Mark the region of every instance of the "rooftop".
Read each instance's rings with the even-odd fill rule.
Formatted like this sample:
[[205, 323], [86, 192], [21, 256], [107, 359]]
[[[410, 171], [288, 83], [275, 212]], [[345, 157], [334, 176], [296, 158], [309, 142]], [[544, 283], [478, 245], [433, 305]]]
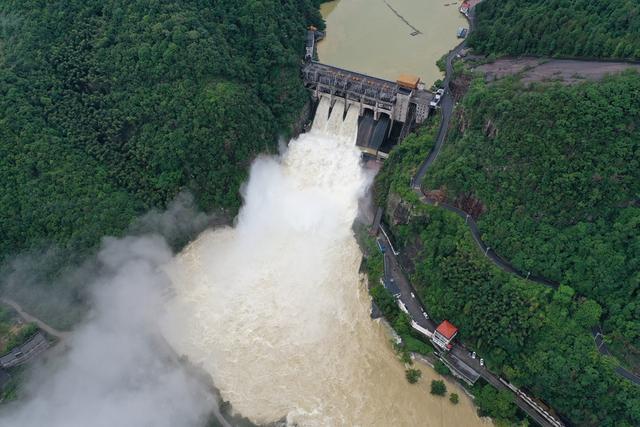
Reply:
[[450, 340], [455, 336], [458, 331], [458, 328], [457, 328], [447, 320], [445, 320], [436, 328], [436, 332], [443, 336], [448, 340]]

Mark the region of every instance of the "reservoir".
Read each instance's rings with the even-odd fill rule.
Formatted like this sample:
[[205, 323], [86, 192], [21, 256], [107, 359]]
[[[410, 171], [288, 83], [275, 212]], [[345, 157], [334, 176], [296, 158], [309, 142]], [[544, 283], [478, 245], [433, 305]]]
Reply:
[[436, 80], [443, 77], [435, 62], [461, 41], [456, 36], [457, 27], [468, 27], [467, 20], [457, 11], [460, 3], [452, 0], [337, 0], [322, 4], [321, 11], [327, 25], [327, 35], [318, 45], [318, 54], [320, 62], [394, 81], [402, 72], [419, 76], [428, 86]]

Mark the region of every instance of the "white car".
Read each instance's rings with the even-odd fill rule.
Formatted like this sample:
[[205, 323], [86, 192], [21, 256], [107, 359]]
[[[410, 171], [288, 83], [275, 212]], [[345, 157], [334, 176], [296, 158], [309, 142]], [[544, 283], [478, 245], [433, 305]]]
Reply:
[[426, 312], [422, 311], [422, 313], [426, 320], [427, 319], [428, 321], [429, 317], [428, 314]]
[[480, 366], [484, 366], [484, 360], [482, 357], [480, 360]]
[[415, 296], [413, 292], [410, 293], [412, 298], [415, 298]]
[[441, 99], [441, 95], [437, 94], [436, 94], [433, 99], [430, 103], [430, 106], [435, 108], [436, 107], [439, 105]]
[[441, 88], [436, 91], [436, 96], [438, 96], [439, 94], [440, 97], [444, 95], [445, 90], [442, 88]]
[[474, 350], [471, 355], [472, 359], [476, 359], [476, 353]]

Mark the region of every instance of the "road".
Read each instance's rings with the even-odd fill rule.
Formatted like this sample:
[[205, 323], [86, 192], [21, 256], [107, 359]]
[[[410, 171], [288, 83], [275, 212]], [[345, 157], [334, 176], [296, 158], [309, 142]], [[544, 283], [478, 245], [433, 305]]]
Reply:
[[[419, 299], [416, 292], [404, 272], [396, 256], [393, 251], [388, 249], [384, 253], [386, 269], [384, 273], [387, 280], [392, 278], [401, 292], [399, 298], [405, 306], [410, 316], [417, 324], [433, 333], [436, 329], [436, 325], [434, 321], [425, 317], [422, 312], [428, 312], [427, 308]], [[499, 390], [505, 390], [512, 392], [508, 387], [499, 380], [497, 376], [490, 372], [486, 367], [480, 366], [479, 359], [473, 359], [470, 354], [470, 351], [458, 342], [452, 348], [449, 355], [460, 360], [475, 370], [488, 382]], [[552, 427], [556, 426], [545, 419], [528, 403], [522, 398], [514, 393], [514, 402], [526, 413], [541, 426], [546, 427]], [[382, 237], [387, 241], [387, 248], [391, 248], [392, 244], [388, 239], [385, 233], [381, 233]]]
[[[462, 42], [447, 55], [445, 62], [446, 66], [445, 71], [445, 78], [443, 82], [443, 87], [445, 88], [445, 92], [440, 101], [441, 118], [442, 120], [438, 132], [435, 145], [427, 157], [420, 166], [414, 177], [412, 178], [411, 185], [414, 189], [419, 189], [422, 181], [430, 165], [435, 161], [441, 150], [447, 135], [454, 106], [454, 100], [449, 87], [453, 73], [453, 59], [465, 48], [467, 39], [465, 38]], [[473, 8], [470, 12], [470, 18], [468, 18], [469, 26], [469, 31], [467, 37], [473, 31], [474, 25], [473, 16], [474, 12]]]
[[458, 208], [443, 202], [436, 202], [427, 198], [420, 188], [414, 188], [414, 191], [418, 196], [422, 203], [440, 207], [456, 214], [464, 220], [470, 231], [474, 240], [479, 248], [497, 267], [506, 272], [517, 275], [524, 279], [538, 283], [553, 289], [557, 289], [560, 284], [544, 277], [519, 270], [501, 257], [481, 239], [481, 233], [475, 220], [468, 214], [464, 211]]
[[36, 324], [40, 329], [44, 331], [50, 335], [62, 340], [68, 337], [70, 333], [60, 331], [50, 326], [43, 321], [32, 315], [23, 310], [23, 308], [16, 302], [8, 298], [2, 297], [0, 301], [10, 306], [27, 322], [31, 322]]
[[[62, 341], [70, 335], [70, 333], [60, 331], [50, 326], [43, 321], [32, 315], [24, 311], [22, 307], [16, 302], [8, 298], [2, 297], [0, 301], [10, 306], [27, 322], [34, 322], [40, 329]], [[213, 409], [214, 416], [223, 427], [232, 427], [220, 412], [219, 408], [216, 404]], [[163, 341], [169, 352], [178, 360], [179, 358], [173, 349], [164, 341]]]
[[[454, 100], [449, 87], [453, 72], [453, 59], [466, 47], [466, 39], [447, 55], [446, 60], [445, 78], [443, 85], [446, 90], [442, 98], [440, 106], [442, 119], [434, 147], [420, 166], [411, 181], [411, 187], [416, 192], [423, 203], [441, 207], [455, 213], [464, 219], [476, 243], [480, 249], [497, 267], [506, 272], [517, 275], [524, 279], [555, 289], [560, 285], [556, 282], [541, 276], [518, 270], [511, 264], [502, 258], [482, 241], [480, 232], [476, 223], [471, 216], [456, 207], [443, 203], [434, 203], [426, 198], [421, 188], [421, 184], [428, 169], [437, 158], [445, 142], [454, 108]], [[636, 385], [640, 386], [640, 376], [620, 366], [614, 370], [620, 375]], [[610, 355], [606, 346], [598, 345], [597, 338], [594, 332], [594, 339], [599, 352], [603, 355]], [[469, 34], [474, 30], [474, 9], [471, 9], [469, 20]]]

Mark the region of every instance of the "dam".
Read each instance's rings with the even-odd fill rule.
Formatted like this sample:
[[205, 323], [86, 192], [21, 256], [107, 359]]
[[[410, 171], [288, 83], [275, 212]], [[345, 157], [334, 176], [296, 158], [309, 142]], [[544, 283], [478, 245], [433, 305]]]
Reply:
[[310, 29], [307, 34], [307, 43], [305, 61], [301, 70], [305, 87], [311, 92], [312, 99], [322, 106], [321, 114], [330, 113], [338, 100], [348, 110], [357, 109], [359, 118], [356, 145], [365, 155], [381, 159], [386, 158], [391, 148], [405, 137], [417, 125], [421, 124], [428, 118], [430, 111], [430, 104], [436, 94], [428, 91], [418, 77], [406, 74], [399, 75], [396, 82], [321, 63], [314, 60], [313, 51], [317, 37], [315, 29]]

